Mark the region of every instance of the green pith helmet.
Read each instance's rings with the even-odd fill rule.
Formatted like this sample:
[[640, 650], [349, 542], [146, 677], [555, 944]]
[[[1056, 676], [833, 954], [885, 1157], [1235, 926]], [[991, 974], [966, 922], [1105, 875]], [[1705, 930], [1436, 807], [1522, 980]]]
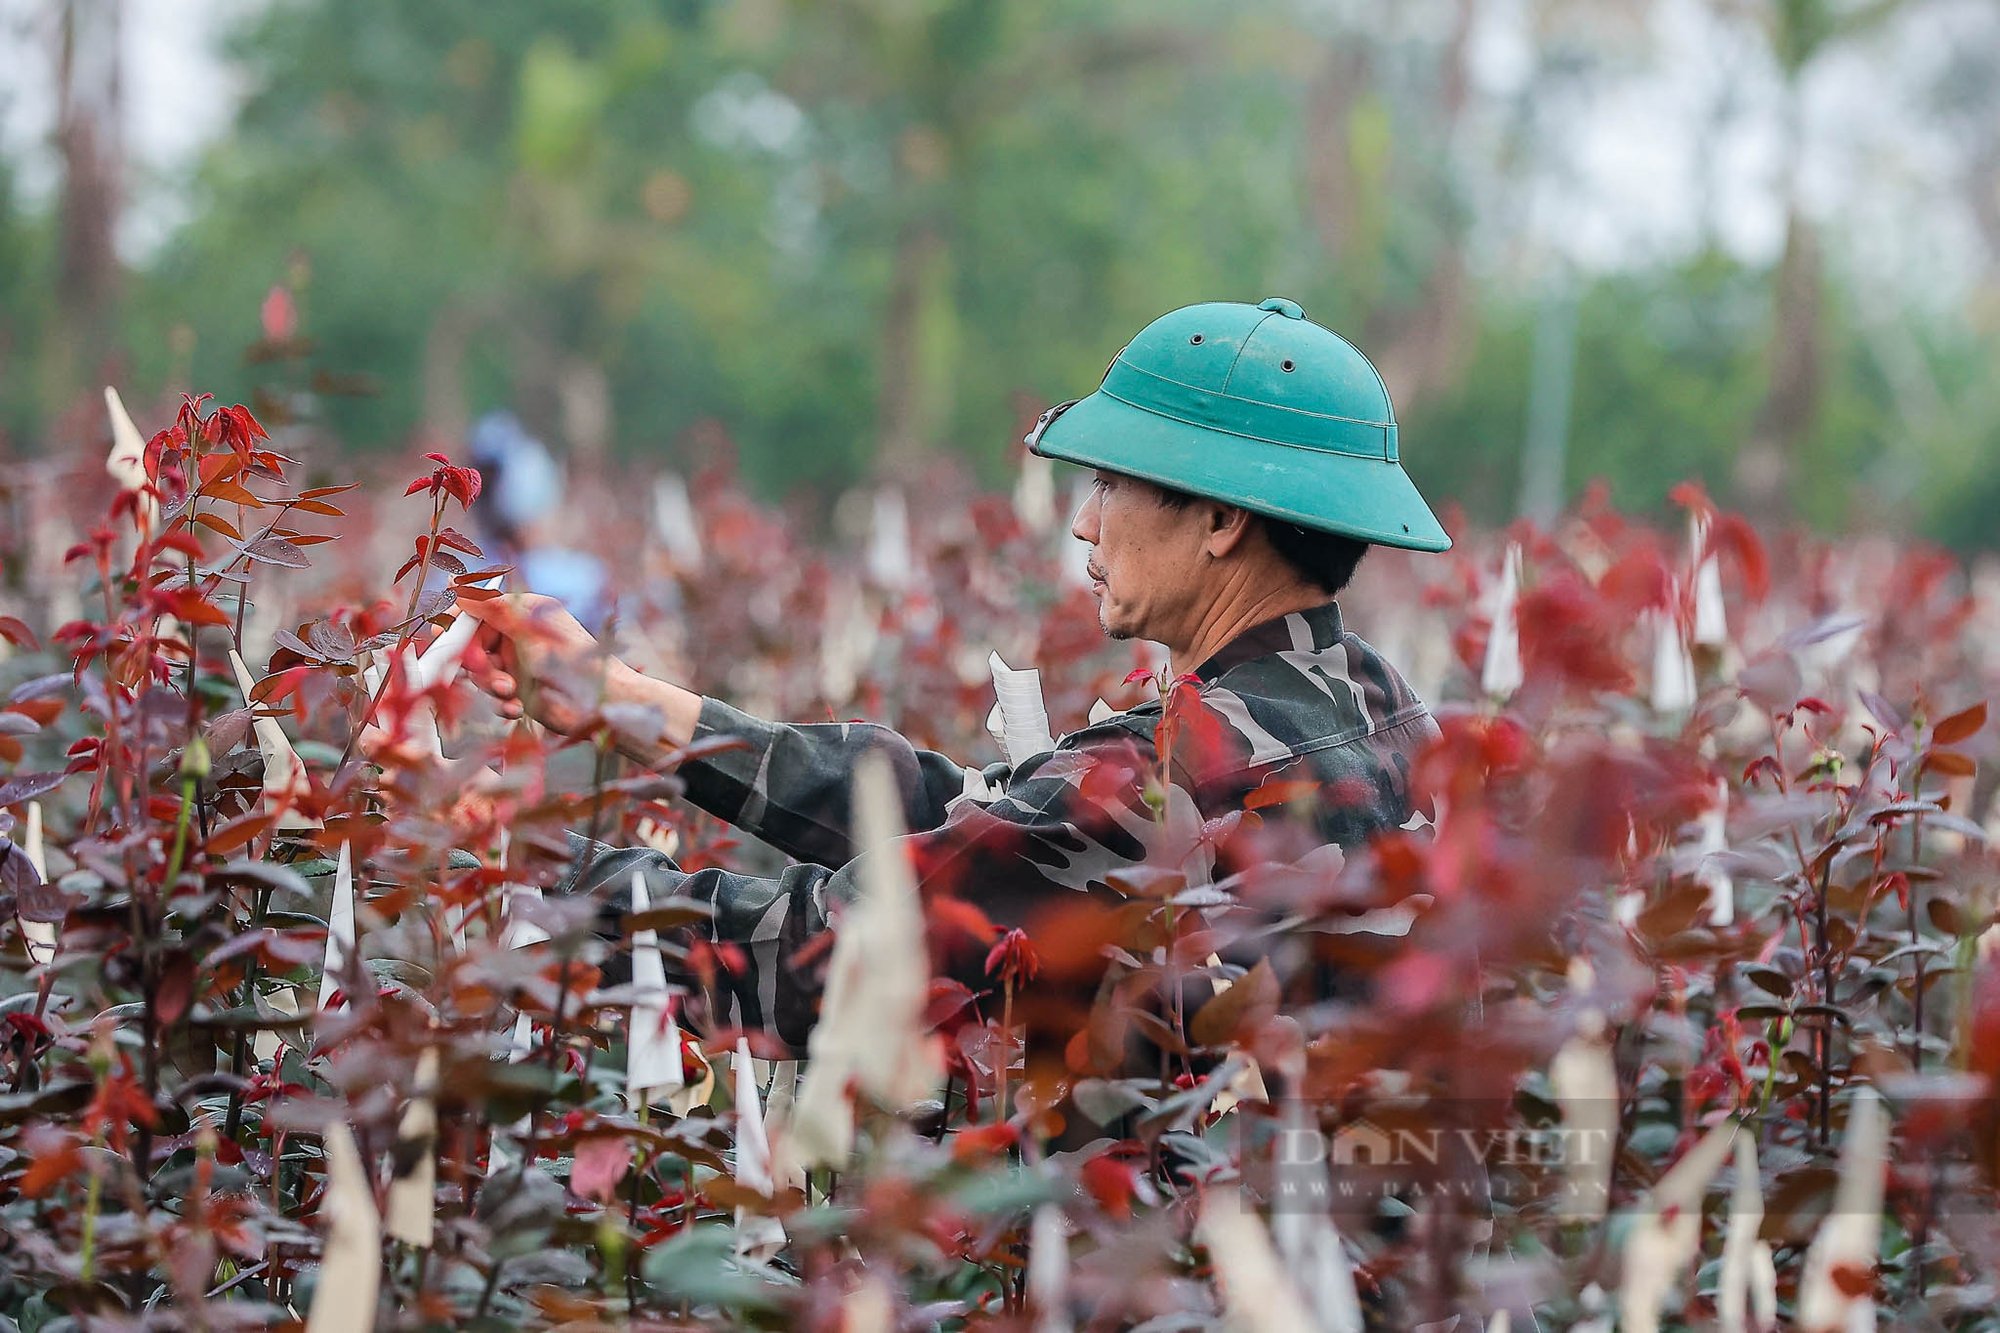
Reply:
[[1434, 552], [1449, 549], [1451, 541], [1399, 463], [1397, 429], [1388, 392], [1374, 366], [1345, 338], [1306, 320], [1298, 304], [1273, 297], [1256, 306], [1224, 301], [1173, 310], [1149, 324], [1118, 355], [1095, 394], [1045, 413], [1026, 442], [1037, 454], [1140, 478], [1281, 520], [1382, 545]]

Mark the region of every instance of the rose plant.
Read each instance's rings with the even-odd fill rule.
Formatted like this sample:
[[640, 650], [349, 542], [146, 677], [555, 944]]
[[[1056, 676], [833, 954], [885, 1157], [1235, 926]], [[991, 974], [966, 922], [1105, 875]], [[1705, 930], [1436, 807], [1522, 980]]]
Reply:
[[[742, 965], [730, 946], [688, 947], [689, 903], [655, 901], [625, 917], [560, 893], [576, 829], [610, 841], [671, 840], [683, 865], [772, 863], [677, 802], [674, 774], [622, 768], [612, 742], [649, 719], [605, 707], [569, 741], [508, 722], [447, 669], [453, 606], [494, 572], [464, 521], [481, 479], [439, 453], [409, 485], [307, 486], [249, 410], [186, 399], [59, 570], [17, 570], [74, 590], [85, 613], [52, 625], [9, 613], [0, 738], [7, 840], [0, 867], [0, 1310], [23, 1327], [514, 1327], [613, 1324], [755, 1327], [1399, 1326], [1449, 1315], [1560, 1327], [1848, 1327], [1864, 1308], [1891, 1325], [1991, 1328], [2000, 1006], [1984, 801], [1996, 599], [1950, 559], [1912, 546], [1756, 532], [1690, 487], [1676, 494], [1694, 536], [1619, 514], [1593, 495], [1552, 529], [1464, 535], [1451, 557], [1371, 556], [1345, 617], [1407, 668], [1443, 724], [1418, 776], [1432, 801], [1410, 828], [1343, 857], [1287, 816], [1313, 793], [1276, 783], [1233, 817], [1203, 822], [1158, 781], [1153, 861], [1121, 879], [1117, 911], [1089, 903], [1034, 934], [996, 931], [947, 885], [928, 881], [914, 920], [933, 952], [976, 939], [982, 976], [936, 973], [894, 1042], [936, 1044], [934, 1094], [882, 1106], [856, 1082], [796, 1099], [797, 1067], [760, 1032], [674, 1030], [680, 1081], [628, 1098], [630, 1025], [678, 1014], [623, 958], [654, 946], [696, 977]], [[1198, 691], [1131, 646], [1104, 645], [1044, 516], [940, 474], [892, 561], [798, 537], [803, 525], [744, 496], [720, 461], [691, 478], [696, 533], [659, 533], [632, 478], [585, 479], [576, 534], [618, 570], [620, 655], [769, 713], [806, 718], [867, 715], [965, 757], [990, 758], [988, 651], [1040, 665], [1058, 730], [1159, 691], [1165, 740], [1197, 745], [1212, 725]], [[838, 1164], [787, 1156], [832, 1104], [853, 1136]], [[1347, 1154], [1366, 1143], [1422, 1146], [1386, 1184]], [[1518, 646], [1519, 686], [1482, 690], [1490, 644]]]

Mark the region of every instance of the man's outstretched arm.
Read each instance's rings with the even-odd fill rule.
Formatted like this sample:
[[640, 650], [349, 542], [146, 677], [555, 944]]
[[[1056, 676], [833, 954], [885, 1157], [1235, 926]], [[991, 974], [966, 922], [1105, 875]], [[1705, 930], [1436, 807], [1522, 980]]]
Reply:
[[[1106, 877], [1144, 858], [1160, 831], [1139, 793], [1144, 751], [1130, 736], [1104, 727], [1086, 749], [1061, 749], [1025, 768], [1000, 799], [960, 801], [940, 827], [903, 838], [901, 850], [919, 870], [926, 900], [950, 895], [977, 907], [996, 927], [1034, 926], [1046, 910], [1104, 893]], [[557, 891], [593, 895], [602, 903], [606, 933], [619, 935], [633, 873], [644, 874], [651, 903], [694, 900], [705, 918], [662, 937], [683, 951], [719, 944], [714, 979], [694, 1020], [700, 1026], [760, 1028], [802, 1052], [814, 1021], [830, 942], [821, 937], [842, 904], [857, 892], [866, 861], [851, 861], [836, 870], [800, 864], [771, 879], [714, 870], [684, 873], [669, 858], [648, 849], [614, 850], [572, 835], [581, 869]], [[939, 962], [973, 984], [986, 943], [969, 938], [932, 941]]]
[[[766, 1031], [802, 1055], [817, 1012], [822, 957], [816, 967], [805, 947], [828, 927], [826, 888], [833, 872], [813, 865], [796, 865], [775, 877], [758, 877], [713, 869], [685, 873], [667, 856], [648, 848], [614, 849], [574, 833], [570, 835], [579, 870], [555, 891], [590, 896], [598, 901], [602, 934], [614, 938], [616, 951], [607, 979], [624, 981], [628, 965], [622, 921], [630, 905], [633, 874], [644, 875], [649, 901], [655, 908], [694, 901], [707, 914], [704, 921], [662, 933], [672, 976], [696, 995], [700, 1005], [689, 1017], [702, 1031], [736, 1027]], [[704, 988], [685, 960], [690, 953], [707, 945], [734, 946], [710, 952], [712, 985]]]
[[801, 861], [833, 869], [852, 857], [849, 787], [853, 766], [864, 751], [884, 752], [897, 775], [906, 825], [915, 830], [933, 829], [944, 821], [947, 805], [968, 788], [967, 770], [945, 755], [919, 748], [891, 729], [859, 723], [785, 724], [759, 719], [675, 684], [639, 672], [614, 656], [554, 599], [525, 594], [459, 604], [493, 632], [484, 636], [473, 674], [513, 712], [529, 714], [554, 730], [571, 734], [603, 707], [647, 710], [658, 722], [658, 739], [648, 742], [622, 727], [618, 733], [619, 751], [636, 763], [653, 768], [696, 740], [729, 739], [739, 743], [684, 764], [679, 770], [692, 803]]

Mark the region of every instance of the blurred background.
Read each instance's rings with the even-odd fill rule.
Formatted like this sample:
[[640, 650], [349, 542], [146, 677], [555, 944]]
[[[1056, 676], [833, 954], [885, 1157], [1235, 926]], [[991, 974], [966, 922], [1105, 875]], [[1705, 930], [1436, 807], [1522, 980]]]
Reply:
[[1991, 0], [347, 0], [0, 0], [0, 446], [14, 459], [102, 445], [102, 384], [119, 383], [149, 430], [181, 388], [249, 401], [316, 449], [364, 454], [463, 444], [480, 414], [504, 406], [575, 465], [695, 463], [720, 449], [764, 495], [803, 503], [948, 457], [1004, 484], [1034, 412], [1089, 390], [1123, 341], [1154, 315], [1188, 301], [1290, 295], [1377, 360], [1400, 405], [1408, 464], [1428, 493], [1484, 524], [1549, 513], [1601, 478], [1620, 504], [1651, 511], [1686, 476], [1764, 520], [1919, 533], [1968, 551], [2000, 542], [2000, 7]]

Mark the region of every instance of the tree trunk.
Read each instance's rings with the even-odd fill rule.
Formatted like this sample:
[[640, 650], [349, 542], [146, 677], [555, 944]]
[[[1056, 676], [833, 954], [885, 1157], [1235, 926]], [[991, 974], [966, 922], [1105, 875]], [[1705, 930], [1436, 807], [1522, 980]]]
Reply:
[[121, 89], [120, 23], [122, 0], [67, 0], [61, 12], [56, 60], [56, 118], [54, 135], [63, 173], [59, 199], [60, 218], [57, 281], [58, 354], [52, 369], [55, 405], [111, 374], [110, 362], [115, 350], [115, 307], [122, 274], [114, 243], [120, 204], [122, 164], [119, 136]]
[[1308, 213], [1330, 265], [1337, 268], [1350, 252], [1361, 222], [1349, 119], [1360, 91], [1366, 86], [1368, 74], [1366, 55], [1358, 45], [1335, 41], [1306, 89], [1302, 140], [1303, 172]]
[[877, 471], [884, 477], [905, 476], [926, 454], [938, 422], [936, 395], [925, 374], [924, 317], [936, 283], [943, 279], [944, 239], [934, 224], [927, 220], [915, 220], [905, 225], [898, 238], [882, 332], [878, 381], [878, 434]]
[[1770, 370], [1767, 390], [1747, 443], [1738, 456], [1734, 474], [1738, 504], [1754, 516], [1775, 519], [1791, 516], [1791, 488], [1798, 459], [1816, 423], [1824, 356], [1821, 326], [1822, 262], [1816, 228], [1794, 205], [1789, 212], [1784, 251], [1778, 271], [1768, 357]]
[[[1368, 350], [1400, 410], [1406, 411], [1452, 386], [1462, 373], [1473, 340], [1472, 296], [1463, 217], [1455, 211], [1445, 216], [1441, 240], [1415, 304], [1401, 309], [1377, 308], [1364, 326]], [[1480, 0], [1458, 0], [1449, 37], [1440, 55], [1435, 150], [1448, 164], [1469, 94], [1467, 63]]]

